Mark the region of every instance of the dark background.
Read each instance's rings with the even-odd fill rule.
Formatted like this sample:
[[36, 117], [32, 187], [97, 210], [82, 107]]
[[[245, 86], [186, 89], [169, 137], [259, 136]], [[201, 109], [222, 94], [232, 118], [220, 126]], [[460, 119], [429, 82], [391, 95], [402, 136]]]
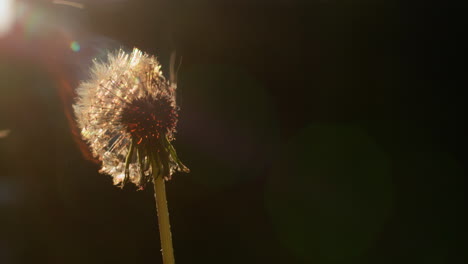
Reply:
[[139, 192], [129, 185], [122, 190], [112, 185], [111, 177], [98, 174], [99, 165], [87, 160], [80, 149], [78, 137], [74, 135], [70, 107], [73, 101], [73, 89], [85, 78], [92, 58], [105, 58], [106, 50], [137, 47], [158, 57], [167, 76], [169, 56], [174, 49], [183, 60], [180, 68], [178, 100], [182, 110], [175, 145], [182, 160], [193, 171], [189, 174], [176, 174], [167, 186], [176, 258], [178, 263], [460, 263], [467, 262], [467, 250], [464, 181], [466, 154], [464, 122], [465, 98], [460, 90], [466, 86], [462, 59], [463, 13], [449, 2], [433, 4], [426, 1], [414, 1], [288, 0], [251, 1], [179, 0], [82, 0], [83, 9], [45, 1], [17, 1], [17, 19], [8, 32], [0, 36], [0, 130], [10, 130], [9, 136], [0, 139], [0, 263], [162, 263], [152, 187]]

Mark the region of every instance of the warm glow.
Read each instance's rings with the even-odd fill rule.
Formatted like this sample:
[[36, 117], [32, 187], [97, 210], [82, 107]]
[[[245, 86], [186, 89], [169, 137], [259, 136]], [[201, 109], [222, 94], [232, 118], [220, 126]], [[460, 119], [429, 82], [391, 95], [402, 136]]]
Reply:
[[84, 5], [82, 4], [69, 1], [61, 0], [54, 0], [53, 2], [54, 4], [65, 5], [72, 7], [83, 9], [84, 7]]
[[13, 23], [14, 17], [14, 0], [0, 0], [0, 37], [8, 33]]

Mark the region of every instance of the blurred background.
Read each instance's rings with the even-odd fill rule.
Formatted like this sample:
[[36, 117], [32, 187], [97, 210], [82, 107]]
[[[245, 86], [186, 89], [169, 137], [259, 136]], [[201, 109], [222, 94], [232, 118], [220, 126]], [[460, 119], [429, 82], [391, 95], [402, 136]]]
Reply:
[[0, 0], [0, 263], [162, 263], [152, 187], [139, 192], [131, 186], [120, 189], [112, 185], [112, 177], [98, 174], [99, 165], [90, 161], [76, 132], [71, 111], [75, 87], [87, 77], [92, 58], [104, 59], [107, 50], [137, 48], [158, 56], [167, 76], [170, 53], [175, 50], [182, 59], [179, 75], [178, 100], [182, 109], [175, 146], [191, 174], [175, 174], [167, 189], [177, 263], [462, 263], [467, 260], [467, 249], [465, 208], [466, 132], [463, 128], [464, 97], [459, 92], [463, 67], [449, 69], [451, 59], [459, 60], [461, 17], [451, 14], [456, 8], [447, 3], [352, 0], [116, 0]]

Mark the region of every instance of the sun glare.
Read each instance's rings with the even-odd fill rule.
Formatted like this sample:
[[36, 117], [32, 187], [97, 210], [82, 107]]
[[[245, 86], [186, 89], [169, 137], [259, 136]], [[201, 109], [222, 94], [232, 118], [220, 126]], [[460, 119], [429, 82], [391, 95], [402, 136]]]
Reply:
[[14, 17], [14, 0], [1, 0], [0, 3], [0, 37], [8, 33], [13, 23]]

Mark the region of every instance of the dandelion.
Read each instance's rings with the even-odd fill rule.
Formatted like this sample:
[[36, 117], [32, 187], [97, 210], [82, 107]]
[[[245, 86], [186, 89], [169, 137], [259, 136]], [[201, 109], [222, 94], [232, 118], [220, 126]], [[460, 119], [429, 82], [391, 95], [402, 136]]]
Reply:
[[112, 176], [114, 184], [122, 187], [130, 181], [141, 189], [149, 182], [153, 181], [155, 193], [164, 263], [174, 263], [171, 237], [164, 182], [170, 179], [175, 171], [189, 172], [188, 168], [179, 160], [175, 149], [171, 143], [174, 139], [178, 117], [178, 108], [175, 95], [176, 87], [175, 80], [168, 81], [162, 74], [160, 65], [155, 57], [146, 54], [135, 48], [132, 53], [128, 54], [121, 50], [114, 53], [108, 53], [108, 62], [101, 62], [95, 61], [91, 71], [91, 77], [88, 81], [81, 83], [77, 90], [78, 98], [74, 106], [74, 110], [83, 139], [89, 144], [93, 155], [103, 163], [100, 172]]

